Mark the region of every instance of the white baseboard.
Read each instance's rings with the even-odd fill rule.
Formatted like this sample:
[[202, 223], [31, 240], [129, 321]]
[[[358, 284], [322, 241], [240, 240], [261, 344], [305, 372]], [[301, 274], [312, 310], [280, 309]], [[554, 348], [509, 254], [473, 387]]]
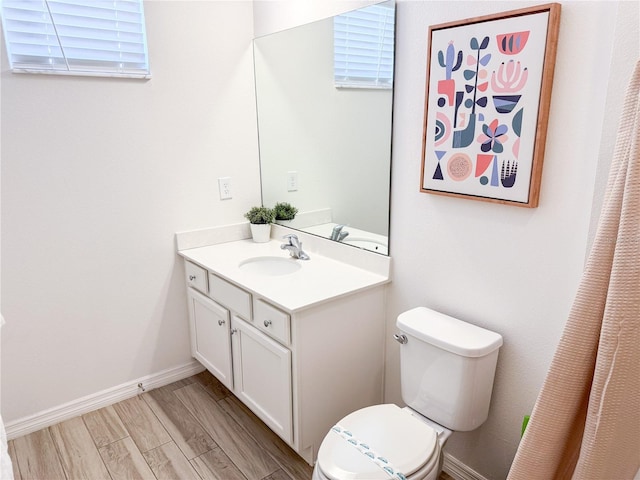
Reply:
[[192, 362], [139, 378], [105, 390], [98, 392], [41, 412], [5, 424], [7, 439], [13, 439], [69, 419], [104, 407], [132, 397], [141, 392], [137, 384], [142, 383], [145, 390], [156, 388], [172, 383], [203, 371], [204, 367], [194, 359]]
[[487, 479], [446, 452], [442, 455], [444, 455], [443, 471], [448, 474], [456, 480], [487, 480]]

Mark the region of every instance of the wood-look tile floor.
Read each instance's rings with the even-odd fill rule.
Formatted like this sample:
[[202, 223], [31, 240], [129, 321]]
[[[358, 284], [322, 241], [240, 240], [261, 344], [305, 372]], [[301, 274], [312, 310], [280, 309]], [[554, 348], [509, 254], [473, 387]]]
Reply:
[[[206, 371], [196, 375], [10, 441], [8, 445], [16, 480], [118, 479], [181, 480], [309, 480], [313, 469], [210, 374]], [[439, 480], [452, 480], [444, 472]]]

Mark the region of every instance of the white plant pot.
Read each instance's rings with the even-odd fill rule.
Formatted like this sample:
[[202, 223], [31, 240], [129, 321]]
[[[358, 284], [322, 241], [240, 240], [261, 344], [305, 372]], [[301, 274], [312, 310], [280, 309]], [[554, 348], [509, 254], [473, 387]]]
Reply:
[[269, 241], [270, 239], [271, 224], [250, 224], [251, 231], [252, 233], [253, 241], [259, 243], [264, 243]]

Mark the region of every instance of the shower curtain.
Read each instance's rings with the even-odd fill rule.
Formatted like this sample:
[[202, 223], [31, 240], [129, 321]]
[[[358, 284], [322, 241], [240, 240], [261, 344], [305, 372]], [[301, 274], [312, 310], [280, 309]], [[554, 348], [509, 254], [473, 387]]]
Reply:
[[563, 334], [508, 476], [508, 480], [549, 480], [553, 479], [598, 480], [632, 480], [640, 466], [640, 60], [636, 65], [626, 96], [603, 206], [594, 243]]

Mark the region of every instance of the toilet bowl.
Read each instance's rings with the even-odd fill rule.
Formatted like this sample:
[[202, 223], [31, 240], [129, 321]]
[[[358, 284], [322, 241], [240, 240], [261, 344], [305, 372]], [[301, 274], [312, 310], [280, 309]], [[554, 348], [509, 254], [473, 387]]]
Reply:
[[436, 480], [441, 470], [441, 448], [452, 431], [433, 423], [408, 407], [402, 408], [392, 404], [384, 404], [364, 408], [356, 411], [343, 418], [325, 438], [320, 448], [312, 479], [317, 480], [386, 480], [390, 479], [403, 480]]
[[496, 333], [420, 306], [398, 316], [397, 325], [401, 333], [393, 336], [400, 344], [402, 398], [408, 407], [402, 408], [392, 404], [369, 406], [349, 414], [340, 420], [326, 435], [319, 449], [312, 480], [437, 480], [442, 468], [442, 449], [453, 430], [470, 431], [478, 427], [487, 419], [499, 347], [502, 345], [502, 337]]

